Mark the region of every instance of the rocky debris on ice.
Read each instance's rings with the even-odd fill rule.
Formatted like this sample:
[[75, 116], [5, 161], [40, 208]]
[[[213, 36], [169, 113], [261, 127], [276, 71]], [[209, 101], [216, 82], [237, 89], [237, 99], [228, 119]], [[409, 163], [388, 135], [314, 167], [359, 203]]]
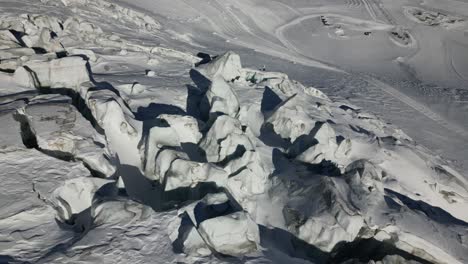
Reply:
[[[99, 176], [104, 177], [111, 177], [116, 171], [115, 165], [111, 164], [108, 151], [101, 146], [106, 144], [105, 139], [99, 139], [100, 135], [97, 134], [89, 122], [77, 110], [71, 103], [71, 98], [63, 96], [48, 96], [46, 95], [33, 98], [31, 103], [26, 106], [23, 114], [30, 129], [32, 136], [37, 143], [39, 149], [55, 157], [67, 160], [80, 160], [88, 167]], [[97, 144], [100, 140], [102, 143]]]
[[219, 56], [213, 60], [208, 63], [199, 65], [195, 70], [199, 72], [202, 75], [209, 80], [213, 80], [216, 76], [220, 76], [227, 82], [231, 82], [241, 77], [242, 73], [241, 71], [242, 67], [239, 55], [233, 52], [228, 52]]

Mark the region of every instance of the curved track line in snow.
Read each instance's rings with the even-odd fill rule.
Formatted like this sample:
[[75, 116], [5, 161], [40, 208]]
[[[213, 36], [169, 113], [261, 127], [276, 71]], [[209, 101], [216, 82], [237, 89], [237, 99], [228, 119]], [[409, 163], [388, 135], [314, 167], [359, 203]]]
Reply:
[[[285, 31], [289, 28], [299, 24], [306, 20], [322, 16], [337, 17], [344, 19], [347, 17], [340, 15], [336, 14], [332, 14], [319, 12], [319, 13], [310, 14], [298, 17], [287, 23], [275, 29], [275, 35], [276, 37], [286, 48], [291, 50], [303, 57], [314, 60], [326, 65], [339, 69], [336, 65], [329, 64], [329, 63], [312, 58], [297, 49], [297, 47], [288, 40], [285, 35]], [[386, 24], [370, 21], [370, 23], [374, 23], [375, 28], [380, 27], [383, 29], [383, 27], [381, 26]], [[350, 17], [346, 19], [351, 19]], [[379, 26], [378, 24], [383, 24]]]
[[448, 67], [448, 68], [452, 69], [452, 70], [456, 76], [456, 77], [462, 81], [467, 81], [468, 77], [464, 76], [464, 74], [458, 70], [456, 65], [455, 64], [453, 54], [454, 54], [453, 49], [454, 49], [453, 45], [463, 45], [463, 44], [456, 42], [458, 41], [451, 40], [453, 44], [451, 45], [449, 44], [449, 40], [444, 40], [443, 42], [443, 46], [444, 50], [446, 63]]
[[[325, 69], [337, 72], [343, 72], [342, 70], [329, 64], [300, 55], [296, 52], [292, 53], [280, 45], [272, 42], [259, 36], [253, 32], [247, 31], [244, 30], [243, 25], [237, 25], [237, 27], [230, 25], [230, 26], [225, 23], [216, 23], [216, 21], [206, 15], [200, 10], [201, 6], [192, 3], [188, 0], [181, 0], [186, 4], [198, 12], [211, 26], [214, 30], [215, 34], [226, 40], [243, 47], [251, 49], [257, 52], [289, 61], [293, 61], [303, 65], [313, 67]], [[239, 37], [239, 33], [247, 33], [253, 38], [260, 39], [266, 45], [259, 45]], [[226, 11], [219, 1], [215, 1], [220, 11], [224, 11], [225, 14], [237, 17], [238, 18], [229, 18], [237, 21], [241, 20], [232, 12]]]
[[[420, 103], [412, 99], [408, 96], [389, 85], [382, 82], [376, 79], [363, 74], [356, 74], [361, 78], [369, 83], [374, 85], [379, 88], [386, 93], [406, 104], [443, 127], [460, 135], [464, 137], [468, 138], [468, 132], [463, 128], [449, 122], [444, 118], [438, 114], [434, 112], [427, 107]], [[305, 57], [309, 57], [302, 53], [290, 42], [287, 39], [284, 35], [285, 30], [290, 27], [298, 24], [308, 19], [319, 16], [320, 15], [315, 14], [311, 14], [313, 15], [308, 15], [297, 18], [290, 22], [276, 29], [275, 34], [280, 41], [288, 48]]]
[[295, 9], [288, 5], [279, 1], [273, 0], [271, 1], [276, 3], [277, 3], [277, 4], [282, 6], [294, 13], [297, 14], [302, 14], [296, 9]]
[[345, 4], [347, 7], [348, 8], [356, 8], [361, 6], [362, 4], [363, 3], [359, 0], [345, 0]]
[[425, 116], [430, 119], [449, 130], [458, 134], [463, 137], [468, 138], [468, 132], [463, 128], [451, 123], [441, 116], [422, 104], [418, 102], [406, 95], [389, 85], [385, 83], [374, 78], [369, 77], [361, 74], [358, 75], [369, 83], [374, 85], [379, 88], [383, 91], [404, 103]]
[[369, 14], [374, 21], [378, 21], [376, 13], [374, 9], [372, 7], [370, 2], [369, 4], [369, 0], [361, 0]]

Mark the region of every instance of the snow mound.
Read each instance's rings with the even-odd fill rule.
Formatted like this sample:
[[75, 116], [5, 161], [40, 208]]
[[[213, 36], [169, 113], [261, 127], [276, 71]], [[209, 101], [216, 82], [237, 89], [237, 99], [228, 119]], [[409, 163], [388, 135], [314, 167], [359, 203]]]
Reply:
[[200, 183], [206, 183], [210, 182], [214, 183], [219, 186], [223, 186], [226, 185], [228, 174], [222, 169], [212, 164], [208, 163], [202, 163], [180, 159], [177, 159], [172, 162], [170, 169], [166, 173], [164, 181], [165, 190], [168, 191], [186, 187], [196, 187]]
[[[265, 123], [272, 128], [274, 132], [283, 138], [291, 142], [296, 141], [299, 137], [304, 136], [309, 134], [315, 126], [316, 121], [309, 117], [309, 116], [300, 105], [297, 104], [296, 97], [298, 95], [294, 95], [289, 98], [280, 104], [266, 120]], [[296, 117], [293, 119], [289, 118], [292, 116]]]
[[157, 162], [156, 158], [163, 147], [181, 147], [182, 145], [187, 143], [196, 144], [200, 141], [202, 135], [199, 131], [197, 120], [189, 116], [183, 116], [163, 114], [158, 117], [158, 125], [151, 128], [145, 140], [144, 149], [144, 165], [146, 176], [153, 178], [156, 180], [160, 178], [157, 173], [155, 175], [155, 163]]
[[226, 115], [222, 115], [216, 119], [212, 126], [209, 130], [207, 134], [200, 143], [200, 147], [205, 151], [207, 160], [210, 162], [222, 162], [227, 160], [225, 159], [230, 159], [240, 151], [247, 151], [255, 149], [251, 141], [242, 129], [240, 121], [231, 117]]
[[96, 197], [95, 196], [97, 191], [107, 184], [114, 182], [110, 180], [86, 177], [72, 179], [67, 181], [61, 186], [54, 191], [52, 201], [51, 201], [57, 211], [57, 216], [60, 221], [72, 225], [84, 225], [88, 223], [83, 223], [80, 221], [89, 221], [89, 219], [81, 219], [82, 215], [91, 216], [92, 214], [92, 208], [96, 201]]
[[208, 79], [213, 80], [216, 76], [220, 76], [227, 82], [235, 80], [242, 76], [242, 72], [241, 71], [242, 67], [239, 55], [232, 52], [228, 52], [216, 58], [212, 61], [208, 63], [198, 66], [195, 70]]
[[258, 226], [249, 218], [247, 214], [239, 212], [206, 220], [200, 224], [199, 229], [201, 236], [205, 238], [206, 243], [217, 252], [223, 254], [234, 256], [241, 256], [256, 251], [260, 240]]
[[242, 256], [257, 251], [260, 240], [260, 233], [257, 224], [244, 212], [237, 211], [225, 193], [208, 194], [201, 200], [191, 204], [179, 210], [181, 219], [180, 226], [172, 235], [174, 245], [182, 244], [184, 252], [196, 255], [202, 255], [211, 254], [209, 250], [218, 254], [222, 254], [232, 256]]
[[228, 83], [224, 80], [222, 76], [218, 75], [213, 78], [211, 85], [206, 93], [206, 97], [208, 101], [210, 108], [209, 112], [211, 116], [212, 115], [226, 114], [232, 117], [236, 117], [239, 111], [239, 101], [237, 96]]

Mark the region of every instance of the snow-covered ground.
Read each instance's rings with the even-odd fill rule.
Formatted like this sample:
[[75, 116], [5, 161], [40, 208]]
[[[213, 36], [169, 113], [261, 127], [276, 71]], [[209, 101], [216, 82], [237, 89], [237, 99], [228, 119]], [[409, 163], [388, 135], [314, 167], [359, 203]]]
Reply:
[[0, 0], [0, 263], [407, 263], [468, 263], [468, 103], [468, 21], [468, 1], [434, 1], [344, 0], [323, 1], [207, 0]]

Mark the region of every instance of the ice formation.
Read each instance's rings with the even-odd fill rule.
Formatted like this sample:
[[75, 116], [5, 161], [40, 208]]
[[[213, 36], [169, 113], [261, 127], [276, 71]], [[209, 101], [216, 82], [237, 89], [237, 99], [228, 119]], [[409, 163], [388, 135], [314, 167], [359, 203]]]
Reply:
[[[193, 84], [187, 85], [188, 93], [166, 89], [168, 96], [155, 93], [148, 79], [166, 78], [169, 83], [172, 77], [140, 66], [137, 70], [148, 82], [140, 83], [125, 79], [117, 86], [94, 79], [109, 74], [93, 75], [93, 66], [106, 73], [123, 67], [104, 61], [124, 56], [155, 60], [176, 65], [191, 62], [192, 56], [162, 47], [150, 48], [128, 42], [78, 18], [70, 18], [64, 21], [52, 17], [23, 15], [16, 19], [2, 20], [0, 36], [2, 76], [22, 92], [1, 95], [0, 177], [6, 189], [0, 194], [3, 214], [0, 220], [0, 263], [6, 255], [15, 261], [52, 262], [75, 257], [80, 254], [66, 254], [67, 250], [97, 254], [95, 249], [122, 254], [121, 264], [133, 253], [147, 261], [161, 250], [166, 257], [182, 261], [219, 262], [235, 259], [242, 261], [289, 261], [341, 263], [369, 262], [392, 263], [411, 261], [415, 263], [463, 263], [467, 261], [468, 182], [445, 162], [417, 144], [398, 129], [347, 103], [333, 101], [320, 91], [292, 80], [285, 74], [243, 68], [238, 54], [229, 52], [198, 64], [191, 70]], [[161, 25], [154, 19], [134, 10], [104, 1], [66, 0], [61, 5], [77, 8], [83, 6], [95, 10], [112, 9], [117, 18], [145, 31], [161, 30]], [[102, 50], [67, 45], [87, 41], [109, 48]], [[55, 251], [61, 245], [71, 245], [59, 253]], [[358, 254], [366, 249], [370, 251], [364, 258]], [[112, 240], [124, 236], [122, 245]]]

